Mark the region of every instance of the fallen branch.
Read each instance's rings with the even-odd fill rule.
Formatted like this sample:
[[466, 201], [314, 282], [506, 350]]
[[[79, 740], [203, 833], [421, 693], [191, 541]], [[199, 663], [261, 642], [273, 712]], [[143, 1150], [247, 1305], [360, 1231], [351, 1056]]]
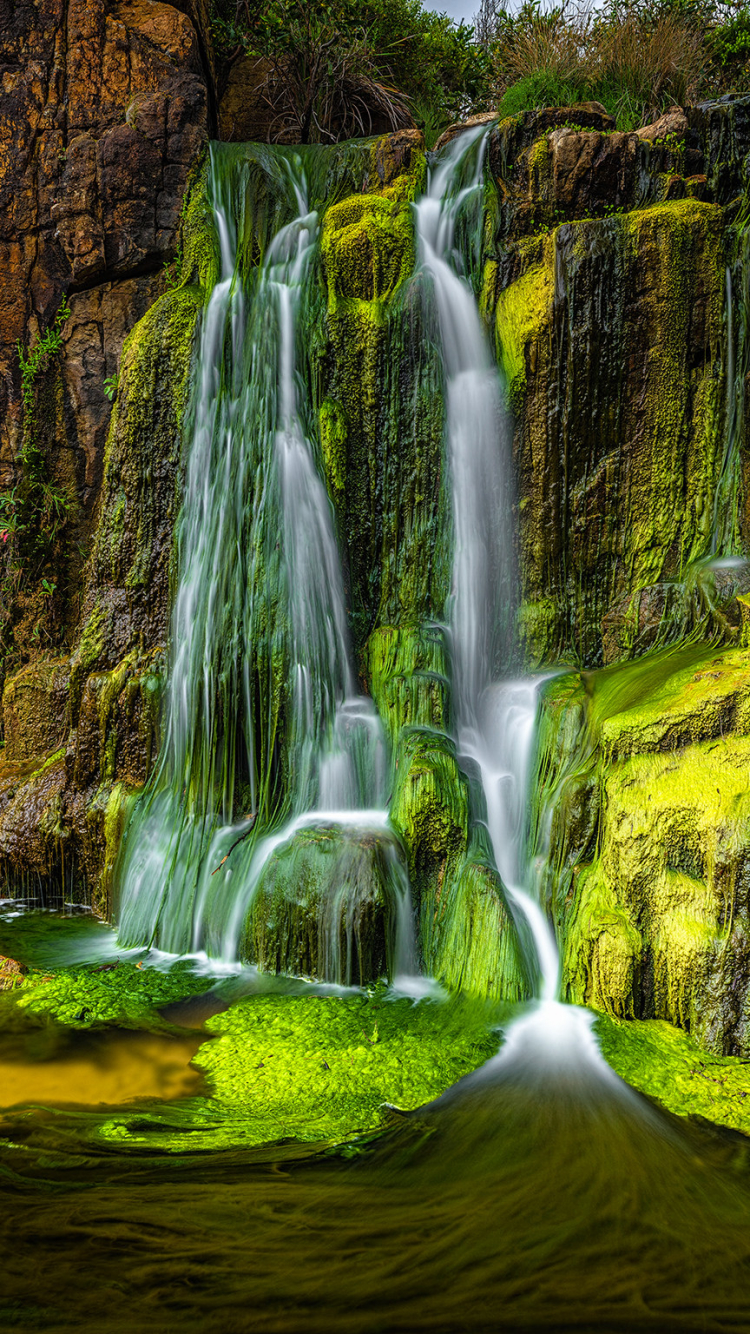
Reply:
[[254, 827], [256, 819], [256, 814], [254, 813], [247, 818], [250, 822], [249, 827], [233, 842], [228, 851], [222, 859], [217, 867], [212, 871], [211, 876], [215, 875], [222, 867], [228, 859], [235, 847], [247, 837]]

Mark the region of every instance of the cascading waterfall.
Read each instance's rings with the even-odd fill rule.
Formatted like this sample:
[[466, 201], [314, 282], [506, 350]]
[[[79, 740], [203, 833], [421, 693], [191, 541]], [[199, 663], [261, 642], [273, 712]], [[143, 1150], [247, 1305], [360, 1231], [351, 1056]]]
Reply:
[[460, 214], [481, 202], [483, 160], [488, 131], [484, 126], [455, 139], [432, 174], [427, 194], [417, 207], [421, 260], [432, 281], [439, 318], [446, 386], [446, 436], [453, 502], [454, 548], [451, 612], [454, 712], [459, 754], [477, 764], [485, 797], [488, 829], [495, 860], [522, 938], [531, 937], [530, 963], [539, 976], [537, 1007], [510, 1026], [508, 1039], [497, 1060], [549, 1065], [595, 1067], [605, 1079], [611, 1076], [591, 1033], [592, 1016], [586, 1011], [559, 1003], [560, 961], [554, 933], [534, 891], [534, 872], [527, 845], [527, 819], [534, 752], [540, 678], [495, 680], [498, 667], [507, 669], [511, 655], [510, 635], [496, 642], [491, 627], [507, 624], [515, 599], [510, 484], [510, 429], [503, 413], [500, 385], [473, 291], [462, 272], [462, 258], [454, 246]]
[[[371, 701], [358, 695], [350, 658], [345, 600], [330, 501], [320, 476], [300, 400], [305, 388], [297, 367], [298, 323], [312, 278], [319, 234], [319, 213], [309, 206], [306, 174], [300, 157], [276, 157], [294, 216], [271, 237], [254, 289], [243, 282], [236, 203], [213, 152], [212, 188], [222, 274], [210, 297], [202, 331], [195, 422], [188, 451], [185, 498], [178, 536], [179, 585], [173, 614], [171, 667], [165, 741], [158, 770], [127, 831], [119, 922], [122, 941], [154, 943], [170, 953], [207, 951], [231, 962], [242, 954], [245, 922], [271, 856], [303, 830], [331, 826], [374, 841], [382, 860], [392, 916], [391, 973], [411, 974], [415, 967], [408, 879], [385, 810], [386, 755], [382, 728]], [[347, 981], [351, 977], [352, 910], [341, 900], [357, 888], [342, 881], [320, 907], [321, 960], [330, 980]], [[272, 790], [285, 685], [286, 725], [281, 828]], [[238, 769], [248, 777], [242, 791], [250, 811], [237, 822]], [[341, 915], [347, 923], [346, 960], [339, 945]]]

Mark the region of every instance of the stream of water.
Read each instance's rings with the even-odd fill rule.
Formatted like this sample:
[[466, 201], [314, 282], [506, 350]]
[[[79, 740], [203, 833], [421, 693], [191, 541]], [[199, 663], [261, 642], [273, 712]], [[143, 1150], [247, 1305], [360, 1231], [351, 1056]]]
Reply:
[[[390, 976], [404, 979], [417, 973], [409, 885], [400, 848], [387, 820], [386, 753], [382, 726], [370, 699], [358, 693], [351, 659], [341, 567], [330, 500], [319, 472], [300, 397], [307, 392], [297, 366], [301, 316], [319, 241], [319, 213], [309, 205], [306, 173], [299, 158], [281, 159], [294, 216], [273, 235], [254, 289], [242, 281], [235, 203], [214, 162], [211, 188], [221, 251], [221, 278], [212, 292], [203, 328], [195, 425], [187, 454], [187, 484], [178, 542], [180, 577], [174, 612], [165, 744], [157, 773], [127, 832], [118, 929], [123, 944], [148, 943], [175, 954], [207, 952], [230, 963], [239, 959], [246, 920], [271, 858], [304, 831], [331, 827], [354, 841], [367, 837], [379, 847], [390, 905]], [[319, 911], [319, 968], [330, 981], [347, 982], [352, 978], [352, 914], [357, 885], [342, 874], [331, 878]], [[271, 677], [263, 707], [274, 709], [274, 691], [288, 698], [284, 798], [277, 812], [268, 809], [268, 784], [276, 756], [273, 737], [265, 752], [257, 734], [259, 710], [251, 679], [258, 667]], [[237, 821], [237, 737], [242, 730], [248, 811]], [[271, 643], [266, 660], [258, 663], [258, 643]]]

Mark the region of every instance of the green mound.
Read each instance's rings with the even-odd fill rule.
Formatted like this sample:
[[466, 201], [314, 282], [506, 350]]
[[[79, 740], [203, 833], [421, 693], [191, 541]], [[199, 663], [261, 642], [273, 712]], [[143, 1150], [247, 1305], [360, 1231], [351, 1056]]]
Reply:
[[633, 1087], [659, 1102], [670, 1111], [682, 1116], [695, 1115], [750, 1134], [750, 1062], [735, 1057], [713, 1055], [701, 1049], [687, 1033], [663, 1020], [620, 1021], [599, 1015], [596, 1022], [596, 1030], [603, 1055], [615, 1071]]
[[164, 1027], [157, 1009], [215, 986], [215, 978], [196, 975], [187, 964], [177, 964], [168, 971], [121, 962], [116, 965], [71, 968], [55, 973], [32, 973], [25, 977], [22, 987], [7, 998], [29, 1014], [53, 1020], [64, 1025], [83, 1028], [111, 1025], [128, 1028]]
[[302, 998], [268, 997], [247, 999], [207, 1024], [218, 1037], [200, 1048], [194, 1062], [206, 1073], [218, 1102], [242, 1109], [261, 1138], [337, 1139], [376, 1127], [383, 1120], [385, 1103], [408, 1111], [428, 1102], [497, 1052], [498, 1038], [488, 1027], [487, 1010], [462, 1003], [414, 1002], [390, 999], [384, 991], [367, 996]]

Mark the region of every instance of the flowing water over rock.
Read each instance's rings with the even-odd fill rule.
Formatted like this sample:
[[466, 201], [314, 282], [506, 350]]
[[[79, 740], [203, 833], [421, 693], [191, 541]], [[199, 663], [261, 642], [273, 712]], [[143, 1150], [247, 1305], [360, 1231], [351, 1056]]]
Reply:
[[[245, 995], [266, 986], [272, 1002], [314, 994], [268, 973], [307, 973], [349, 984], [388, 975], [414, 991], [413, 915], [405, 859], [387, 808], [395, 772], [375, 705], [359, 691], [349, 641], [346, 584], [301, 366], [326, 190], [317, 189], [313, 157], [263, 149], [255, 159], [273, 179], [277, 211], [264, 232], [256, 279], [247, 277], [248, 178], [213, 161], [213, 199], [222, 270], [205, 313], [180, 533], [167, 733], [158, 770], [129, 828], [119, 918], [120, 940], [144, 947], [129, 958], [93, 924], [75, 950], [95, 971], [67, 979], [73, 998], [85, 987], [114, 1005], [107, 980], [158, 955], [203, 951], [203, 967], [234, 970], [241, 956], [260, 967], [154, 1010], [166, 983], [149, 979], [151, 1026], [209, 1022], [226, 1009], [228, 1028], [214, 1030], [214, 1053], [230, 1048], [233, 1103], [195, 1098], [170, 1106], [142, 1100], [118, 1109], [6, 1106], [0, 1124], [0, 1164], [7, 1191], [5, 1263], [13, 1304], [0, 1310], [10, 1328], [171, 1331], [279, 1330], [443, 1332], [574, 1328], [580, 1331], [740, 1330], [748, 1327], [750, 1177], [745, 1137], [671, 1117], [626, 1086], [602, 1059], [589, 1010], [559, 1003], [560, 959], [546, 909], [557, 893], [551, 854], [558, 788], [535, 786], [542, 677], [518, 677], [511, 630], [516, 608], [510, 448], [503, 398], [470, 279], [480, 208], [486, 128], [459, 137], [438, 162], [415, 210], [422, 271], [433, 294], [445, 385], [445, 432], [453, 533], [452, 580], [446, 615], [456, 752], [467, 774], [480, 778], [475, 825], [486, 833], [492, 887], [511, 907], [537, 996], [520, 1010], [484, 1011], [484, 1045], [463, 1068], [475, 1066], [490, 1052], [489, 1022], [505, 1030], [500, 1052], [437, 1096], [379, 1110], [378, 1126], [339, 1145], [290, 1143], [286, 1103], [275, 1111], [285, 1142], [254, 1149], [249, 1125], [291, 1023], [281, 1008], [268, 1026], [268, 1051], [243, 1066], [258, 1021]], [[309, 1031], [293, 1056], [287, 1099], [309, 1085], [332, 1106], [383, 1059], [389, 1005], [425, 1013], [389, 991], [344, 997], [322, 987], [330, 1052]], [[55, 1033], [40, 988], [21, 1036]], [[359, 1006], [348, 1047], [331, 1037], [346, 1005]], [[415, 1040], [401, 1049], [401, 1089], [421, 1056]], [[448, 688], [436, 653], [418, 688]], [[419, 724], [417, 734], [452, 754], [446, 734]], [[159, 1044], [137, 1040], [144, 1061], [161, 1059]], [[428, 908], [437, 919], [451, 870]], [[44, 1266], [38, 1264], [38, 1238], [53, 1238]], [[77, 998], [67, 1026], [88, 1022]], [[343, 1070], [327, 1085], [333, 1049]]]
[[[305, 831], [328, 829], [339, 850], [314, 884], [308, 913], [316, 918], [320, 946], [308, 955], [299, 941], [272, 963], [289, 971], [313, 971], [337, 981], [365, 980], [387, 965], [394, 976], [415, 971], [408, 879], [385, 807], [386, 753], [382, 729], [371, 700], [358, 695], [351, 663], [346, 610], [332, 508], [319, 472], [300, 397], [306, 392], [297, 365], [300, 325], [319, 241], [319, 212], [309, 206], [306, 168], [297, 155], [279, 155], [276, 165], [295, 215], [272, 235], [255, 285], [246, 290], [239, 232], [246, 179], [222, 176], [220, 159], [212, 165], [213, 204], [221, 252], [221, 273], [206, 311], [200, 353], [195, 423], [187, 457], [187, 483], [178, 546], [180, 576], [172, 627], [173, 650], [165, 743], [157, 774], [127, 833], [119, 916], [122, 942], [155, 944], [171, 953], [208, 952], [230, 961], [259, 948], [248, 920], [272, 855], [297, 840], [304, 859]], [[385, 913], [390, 918], [381, 955], [363, 960], [362, 916]], [[376, 866], [358, 904], [363, 876], [347, 874], [354, 844], [370, 848]], [[243, 791], [249, 810], [240, 821], [231, 818]], [[272, 790], [281, 769], [284, 791]], [[261, 962], [272, 960], [261, 944]]]

